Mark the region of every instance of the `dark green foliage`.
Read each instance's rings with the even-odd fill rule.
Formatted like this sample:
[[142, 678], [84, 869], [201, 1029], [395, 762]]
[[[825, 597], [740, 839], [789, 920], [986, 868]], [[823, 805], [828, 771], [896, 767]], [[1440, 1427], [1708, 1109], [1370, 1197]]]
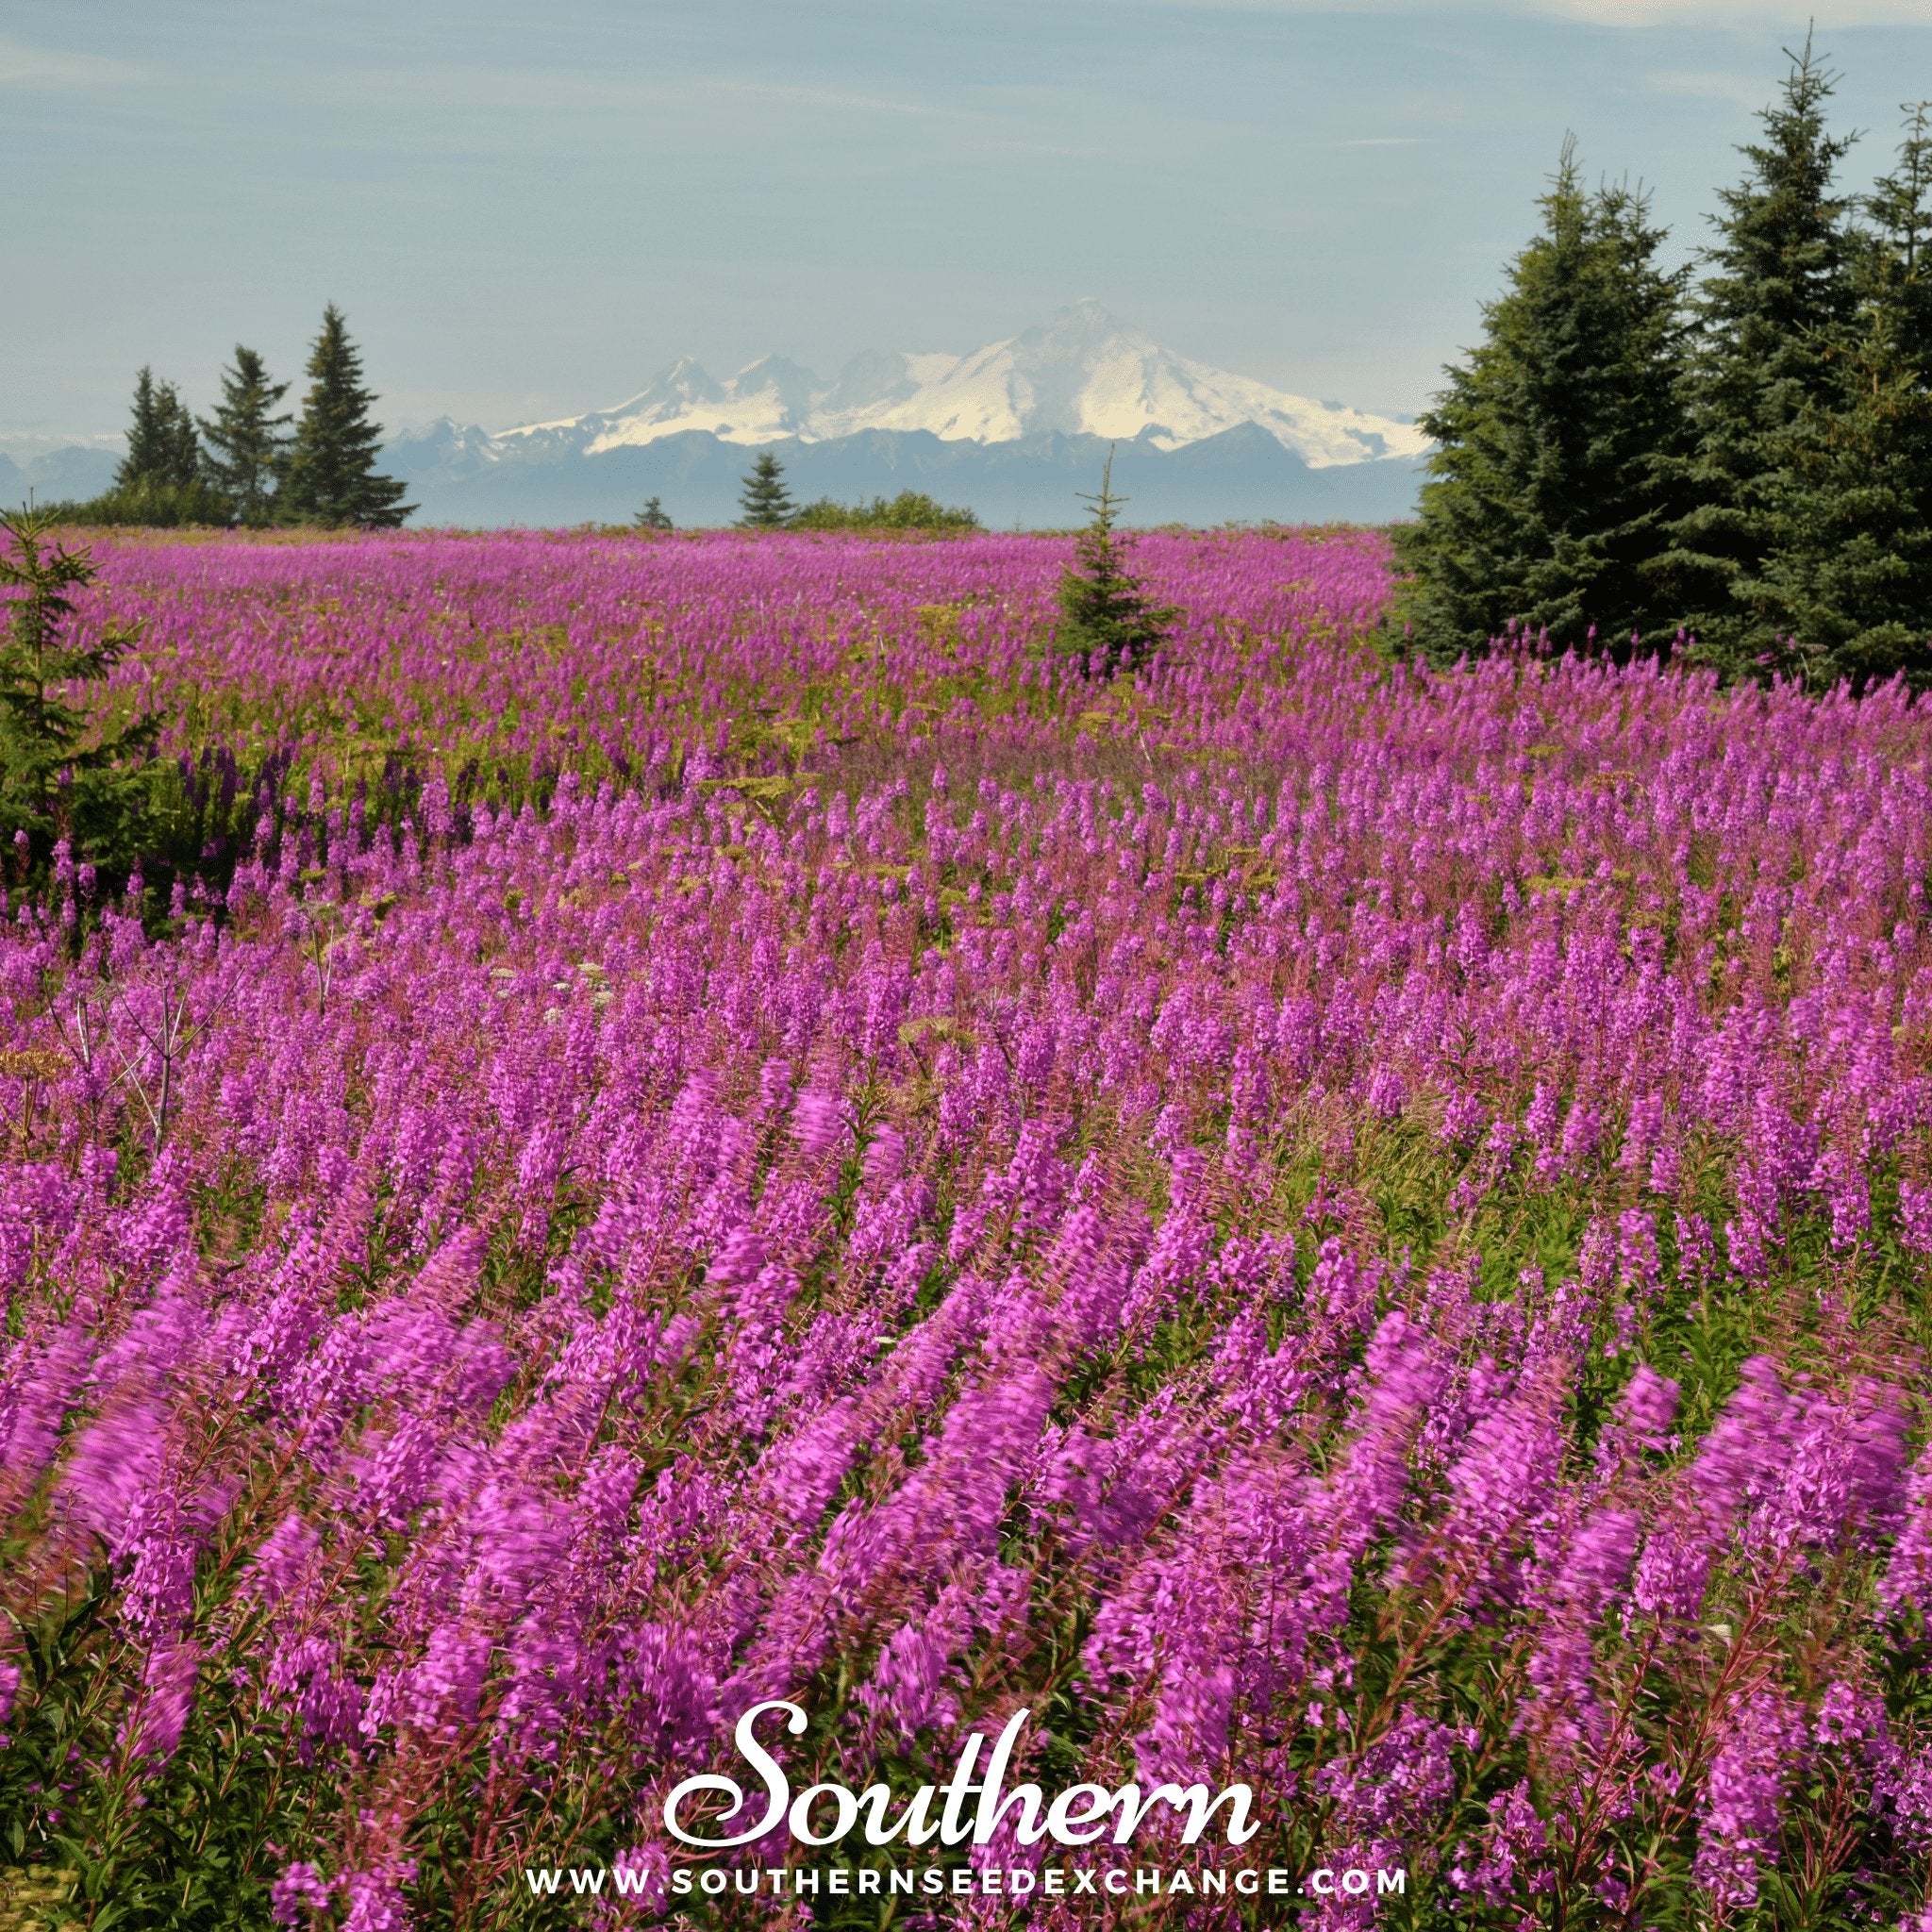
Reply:
[[1907, 107], [1906, 129], [1894, 173], [1879, 179], [1864, 206], [1874, 230], [1864, 256], [1862, 284], [1868, 300], [1885, 308], [1910, 359], [1923, 371], [1932, 369], [1932, 102]]
[[363, 386], [360, 356], [348, 336], [341, 312], [329, 304], [306, 369], [310, 384], [291, 445], [277, 502], [279, 519], [362, 528], [399, 527], [415, 507], [402, 502], [407, 485], [378, 473], [375, 464], [382, 432], [368, 413], [376, 397]]
[[1860, 204], [1837, 191], [1834, 176], [1851, 143], [1824, 125], [1834, 80], [1807, 41], [1763, 120], [1743, 183], [1723, 192], [1717, 239], [1687, 316], [1683, 276], [1660, 272], [1643, 199], [1622, 189], [1583, 193], [1569, 147], [1542, 207], [1545, 230], [1512, 265], [1507, 293], [1485, 311], [1486, 337], [1422, 423], [1435, 441], [1418, 523], [1394, 533], [1415, 580], [1407, 613], [1421, 650], [1440, 664], [1476, 651], [1509, 625], [1622, 657], [1631, 638], [1692, 633], [1694, 658], [1730, 676], [1785, 673], [1821, 690], [1847, 680], [1855, 691], [1897, 675], [1932, 686], [1932, 133], [1925, 109], [1911, 109], [1897, 166]]
[[1859, 305], [1849, 203], [1834, 187], [1835, 173], [1851, 142], [1828, 134], [1824, 118], [1834, 82], [1807, 43], [1792, 59], [1780, 99], [1762, 113], [1763, 140], [1742, 149], [1751, 166], [1741, 185], [1723, 192], [1719, 233], [1698, 297], [1691, 397], [1698, 449], [1686, 473], [1692, 505], [1674, 530], [1668, 567], [1682, 591], [1699, 658], [1731, 675], [1757, 670], [1781, 654], [1794, 593], [1765, 578], [1766, 565], [1783, 540], [1819, 515], [1835, 527], [1843, 509], [1813, 505], [1814, 492], [1833, 493], [1852, 442], [1833, 451], [1833, 425], [1845, 398], [1843, 357], [1857, 325]]
[[1486, 336], [1421, 424], [1435, 441], [1417, 523], [1400, 533], [1403, 558], [1418, 579], [1410, 615], [1421, 648], [1438, 663], [1478, 653], [1513, 623], [1549, 635], [1554, 643], [1628, 656], [1633, 634], [1668, 637], [1674, 627], [1672, 597], [1654, 568], [1676, 508], [1673, 481], [1689, 451], [1682, 401], [1682, 275], [1660, 271], [1656, 257], [1664, 234], [1649, 224], [1644, 198], [1622, 187], [1585, 193], [1569, 142], [1541, 202], [1543, 231], [1511, 264], [1506, 293], [1485, 308]]
[[747, 528], [774, 528], [786, 525], [792, 517], [794, 508], [783, 480], [783, 466], [770, 450], [760, 452], [743, 480], [740, 502], [740, 526]]
[[1166, 637], [1177, 613], [1154, 603], [1128, 567], [1129, 541], [1114, 528], [1123, 501], [1110, 491], [1111, 449], [1097, 495], [1081, 495], [1094, 508], [1088, 525], [1075, 538], [1075, 564], [1063, 572], [1058, 594], [1059, 617], [1056, 631], [1057, 649], [1076, 660], [1085, 677], [1105, 679], [1141, 669]]
[[231, 503], [205, 468], [194, 420], [171, 383], [157, 383], [145, 365], [138, 374], [126, 450], [109, 491], [89, 503], [69, 507], [67, 513], [75, 520], [105, 524], [171, 526], [188, 524], [225, 524], [231, 515]]
[[49, 511], [0, 511], [0, 588], [7, 591], [8, 633], [0, 641], [0, 841], [17, 854], [22, 833], [32, 869], [43, 868], [58, 839], [68, 838], [75, 858], [118, 869], [137, 861], [152, 830], [153, 768], [149, 762], [158, 721], [144, 712], [122, 723], [104, 723], [66, 695], [72, 686], [102, 683], [137, 639], [132, 631], [108, 627], [91, 637], [71, 635], [75, 591], [90, 584], [96, 572], [88, 552], [47, 541], [55, 519]]
[[927, 493], [908, 490], [890, 500], [875, 495], [870, 502], [848, 506], [823, 497], [798, 510], [791, 520], [795, 528], [820, 531], [893, 531], [922, 533], [965, 533], [977, 531], [983, 526], [972, 509], [941, 505]]
[[138, 375], [126, 451], [114, 478], [115, 491], [125, 491], [142, 483], [177, 488], [192, 485], [201, 474], [201, 454], [193, 419], [172, 383], [155, 383], [150, 367], [143, 364]]
[[638, 528], [659, 532], [672, 530], [675, 526], [669, 514], [664, 510], [659, 497], [655, 494], [648, 498], [642, 509], [639, 511], [634, 519], [634, 525]]
[[287, 447], [285, 432], [292, 416], [273, 413], [290, 386], [270, 382], [261, 356], [241, 344], [236, 345], [233, 368], [222, 371], [222, 397], [212, 416], [200, 419], [200, 428], [208, 447], [207, 469], [213, 481], [232, 499], [239, 521], [245, 526], [259, 527], [271, 523], [275, 490]]
[[1901, 673], [1920, 687], [1932, 681], [1932, 134], [1923, 107], [1911, 110], [1896, 171], [1879, 181], [1865, 205], [1873, 228], [1857, 239], [1857, 313], [1835, 352], [1833, 393], [1804, 410], [1788, 433], [1785, 470], [1774, 500], [1774, 547], [1761, 565], [1740, 581], [1743, 599], [1773, 630], [1772, 662], [1820, 689], [1846, 678], [1857, 689]]
[[147, 477], [123, 488], [114, 488], [97, 498], [51, 506], [64, 522], [81, 525], [168, 528], [194, 525], [225, 526], [233, 522], [233, 502], [208, 476], [198, 476], [186, 485], [170, 485]]
[[[111, 1616], [112, 1580], [99, 1568], [17, 1633], [21, 1683], [0, 1762], [0, 1867], [16, 1866], [13, 1883], [0, 1868], [0, 1929], [73, 1924], [125, 1927], [129, 1932], [249, 1932], [271, 1924], [271, 1885], [285, 1858], [278, 1845], [297, 1840], [333, 1803], [329, 1762], [311, 1763], [292, 1738], [249, 1724], [235, 1688], [218, 1679], [201, 1683], [179, 1746], [158, 1773], [126, 1754], [128, 1641]], [[9, 1914], [32, 1899], [47, 1916]]]

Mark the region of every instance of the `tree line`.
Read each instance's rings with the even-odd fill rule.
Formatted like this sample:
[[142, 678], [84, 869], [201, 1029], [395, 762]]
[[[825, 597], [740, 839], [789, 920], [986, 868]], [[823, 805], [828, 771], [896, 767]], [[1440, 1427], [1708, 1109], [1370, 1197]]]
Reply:
[[1416, 647], [1444, 664], [1516, 633], [1613, 658], [1674, 650], [1728, 676], [1786, 675], [1817, 689], [1893, 677], [1932, 685], [1932, 130], [1926, 106], [1908, 107], [1895, 165], [1864, 194], [1843, 192], [1837, 175], [1853, 142], [1826, 125], [1834, 79], [1807, 42], [1744, 155], [1745, 178], [1722, 193], [1714, 241], [1694, 267], [1666, 268], [1645, 193], [1623, 185], [1585, 189], [1571, 142], [1541, 200], [1542, 230], [1510, 264], [1504, 294], [1485, 308], [1483, 337], [1419, 423], [1434, 441], [1417, 522], [1397, 532], [1398, 552], [1413, 577], [1404, 613]]
[[[927, 492], [906, 490], [891, 500], [875, 495], [868, 502], [845, 506], [827, 496], [796, 507], [784, 478], [784, 466], [772, 451], [761, 451], [741, 481], [739, 527], [748, 529], [789, 528], [818, 532], [869, 531], [937, 534], [976, 532], [983, 526], [970, 508], [942, 506]], [[655, 497], [637, 522], [648, 525]]]
[[273, 381], [260, 354], [240, 343], [221, 375], [221, 395], [211, 414], [198, 418], [183, 404], [174, 384], [156, 380], [146, 366], [138, 375], [125, 452], [109, 491], [90, 502], [61, 507], [64, 515], [81, 523], [154, 525], [238, 525], [254, 529], [290, 524], [390, 529], [400, 525], [415, 506], [404, 502], [407, 485], [379, 473], [375, 462], [382, 432], [370, 414], [376, 396], [363, 384], [361, 360], [339, 308], [328, 305], [307, 364], [308, 386], [299, 417], [279, 408], [291, 385]]

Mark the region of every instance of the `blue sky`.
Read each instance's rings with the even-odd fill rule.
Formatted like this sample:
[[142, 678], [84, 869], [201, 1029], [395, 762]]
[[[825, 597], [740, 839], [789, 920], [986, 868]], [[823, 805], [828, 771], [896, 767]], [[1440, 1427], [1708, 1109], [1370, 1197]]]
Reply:
[[[59, 437], [119, 430], [136, 366], [146, 360], [201, 405], [238, 339], [294, 376], [325, 301], [342, 305], [391, 425], [447, 413], [491, 426], [612, 404], [684, 352], [721, 374], [772, 350], [826, 371], [864, 347], [967, 350], [1090, 294], [1181, 353], [1307, 394], [1407, 413], [1423, 406], [1534, 222], [1532, 203], [1569, 129], [1590, 172], [1642, 178], [1681, 247], [1690, 249], [1805, 25], [1804, 7], [1748, 0], [1549, 0], [1479, 5], [1191, 0], [551, 0], [541, 8], [490, 0], [11, 0], [0, 13], [0, 162], [13, 190], [0, 326], [0, 433]], [[1903, 100], [1932, 94], [1932, 0], [1819, 0], [1819, 41], [1840, 74], [1840, 122], [1866, 131], [1848, 174], [1859, 186], [1890, 160]]]

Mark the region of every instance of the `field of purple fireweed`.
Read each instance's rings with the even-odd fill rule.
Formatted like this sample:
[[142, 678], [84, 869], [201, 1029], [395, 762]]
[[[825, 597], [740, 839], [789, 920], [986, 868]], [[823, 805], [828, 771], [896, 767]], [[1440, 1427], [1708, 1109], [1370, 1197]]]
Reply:
[[[731, 1734], [754, 1703], [798, 1702], [806, 1734], [766, 1729], [791, 1779], [912, 1790], [1027, 1708], [1012, 1785], [1250, 1784], [1260, 1834], [1183, 1846], [1171, 1810], [1078, 1857], [1191, 1874], [1158, 1897], [669, 1899], [696, 1925], [1230, 1926], [1280, 1922], [1281, 1902], [1204, 1892], [1210, 1870], [1403, 1867], [1403, 1896], [1298, 1900], [1306, 1925], [1920, 1925], [1932, 1829], [1932, 1473], [1925, 1385], [1932, 1216], [1932, 716], [1884, 691], [1859, 704], [1507, 653], [1457, 674], [1391, 668], [1366, 642], [1391, 588], [1374, 536], [1149, 536], [1137, 562], [1181, 622], [1136, 685], [1084, 685], [1045, 648], [1062, 541], [492, 536], [106, 546], [91, 615], [143, 618], [146, 642], [117, 675], [161, 706], [223, 888], [111, 895], [81, 867], [0, 924], [0, 1924], [391, 1929], [654, 1923], [658, 1906], [529, 1895], [525, 1868], [624, 1866], [659, 1888], [700, 1857], [663, 1830], [664, 1795], [695, 1773], [745, 1774]], [[1045, 1867], [1010, 1819], [993, 1842], [807, 1850], [777, 1830], [724, 1861]]]

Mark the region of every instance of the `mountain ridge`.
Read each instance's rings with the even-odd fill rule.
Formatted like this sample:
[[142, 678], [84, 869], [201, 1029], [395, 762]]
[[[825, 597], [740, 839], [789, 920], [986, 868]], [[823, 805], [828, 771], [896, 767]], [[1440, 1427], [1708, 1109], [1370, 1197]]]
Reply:
[[592, 457], [693, 430], [740, 445], [827, 441], [869, 430], [928, 432], [944, 441], [1010, 442], [1045, 430], [1126, 441], [1143, 438], [1168, 452], [1254, 422], [1313, 469], [1422, 455], [1427, 440], [1412, 424], [1301, 396], [1179, 356], [1122, 323], [1091, 298], [1064, 308], [1047, 322], [962, 355], [872, 350], [854, 358], [829, 382], [783, 356], [766, 355], [721, 382], [691, 357], [681, 358], [631, 397], [610, 408], [510, 427], [491, 436], [499, 453], [564, 449]]

